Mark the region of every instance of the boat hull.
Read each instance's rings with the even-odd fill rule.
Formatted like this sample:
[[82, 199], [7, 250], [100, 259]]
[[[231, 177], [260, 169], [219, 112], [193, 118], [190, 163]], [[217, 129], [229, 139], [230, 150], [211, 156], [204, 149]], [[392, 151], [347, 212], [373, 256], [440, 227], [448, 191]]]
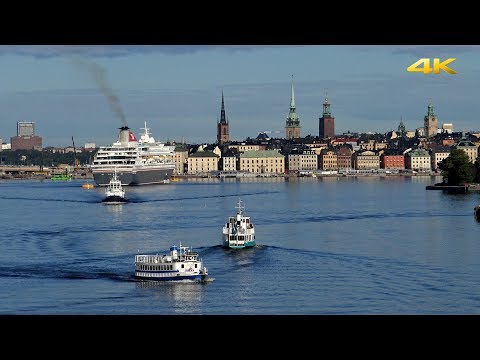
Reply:
[[[157, 184], [162, 184], [169, 183], [170, 177], [172, 176], [174, 168], [138, 170], [134, 171], [128, 170], [118, 170], [117, 175], [123, 186], [133, 186]], [[100, 186], [107, 186], [113, 175], [114, 169], [110, 170], [93, 170], [93, 177], [96, 184]]]
[[129, 201], [125, 198], [120, 196], [108, 196], [102, 200], [102, 204], [103, 203], [107, 205], [113, 205], [126, 203]]
[[165, 281], [179, 281], [183, 280], [196, 281], [205, 281], [208, 275], [200, 273], [191, 275], [183, 274], [176, 272], [171, 272], [167, 273], [163, 272], [155, 272], [135, 271], [135, 278], [139, 280]]
[[239, 242], [233, 241], [223, 240], [222, 245], [224, 248], [239, 249], [246, 248], [250, 248], [255, 247], [256, 243], [255, 241], [246, 241], [242, 243], [237, 243]]

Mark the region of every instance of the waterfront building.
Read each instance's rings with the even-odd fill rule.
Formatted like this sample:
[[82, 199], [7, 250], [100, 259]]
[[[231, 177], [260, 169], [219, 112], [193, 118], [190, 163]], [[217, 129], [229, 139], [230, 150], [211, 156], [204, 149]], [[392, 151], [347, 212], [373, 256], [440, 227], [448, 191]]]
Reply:
[[319, 168], [322, 170], [338, 170], [338, 161], [337, 150], [335, 149], [330, 148], [328, 149], [322, 149], [319, 156]]
[[342, 145], [338, 148], [337, 153], [337, 165], [339, 170], [348, 170], [352, 169], [352, 157], [353, 151], [351, 147], [351, 146], [346, 145]]
[[280, 154], [276, 148], [275, 150], [267, 150], [249, 151], [239, 155], [239, 170], [241, 171], [253, 173], [278, 174], [285, 174], [285, 159], [284, 155]]
[[396, 149], [386, 149], [380, 156], [380, 168], [385, 169], [392, 169], [396, 170], [405, 169], [405, 158], [402, 150]]
[[425, 149], [421, 148], [417, 148], [406, 153], [405, 156], [405, 168], [413, 170], [422, 172], [423, 171], [431, 171], [431, 157], [429, 152]]
[[175, 174], [180, 175], [185, 174], [186, 169], [188, 164], [188, 149], [186, 145], [184, 144], [177, 144], [174, 151], [175, 171], [174, 169]]
[[220, 160], [220, 167], [219, 165], [220, 170], [227, 171], [236, 171], [237, 169], [237, 155], [233, 150], [229, 149], [227, 149], [222, 155], [221, 159]]
[[308, 170], [318, 170], [318, 156], [314, 150], [310, 149], [293, 149], [288, 156], [288, 169], [289, 173], [297, 171]]
[[205, 175], [214, 171], [218, 171], [219, 156], [212, 151], [198, 151], [195, 153], [189, 155], [187, 161], [187, 173], [193, 175]]
[[220, 119], [217, 123], [217, 143], [221, 145], [229, 142], [230, 141], [229, 132], [229, 123], [225, 113], [224, 99], [224, 95], [222, 90], [222, 95], [221, 110]]
[[335, 137], [334, 122], [334, 117], [332, 117], [330, 108], [330, 104], [328, 101], [328, 97], [326, 96], [323, 104], [323, 108], [322, 117], [319, 118], [319, 138], [322, 139], [331, 138]]
[[296, 112], [294, 92], [293, 77], [292, 74], [291, 93], [291, 100], [289, 113], [286, 122], [286, 128], [285, 126], [286, 134], [286, 139], [288, 140], [300, 138], [300, 122], [299, 117]]
[[368, 150], [362, 150], [356, 151], [352, 154], [352, 165], [353, 169], [358, 170], [374, 170], [380, 168], [380, 158], [378, 154], [372, 151]]

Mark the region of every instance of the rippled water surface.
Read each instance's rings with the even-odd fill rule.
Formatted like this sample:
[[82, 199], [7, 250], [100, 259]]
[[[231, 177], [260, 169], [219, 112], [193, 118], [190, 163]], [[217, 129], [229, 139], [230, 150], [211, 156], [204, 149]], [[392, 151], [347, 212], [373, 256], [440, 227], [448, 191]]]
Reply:
[[[401, 177], [372, 178], [302, 178], [291, 180], [194, 181], [151, 186], [125, 188], [131, 203], [120, 205], [103, 205], [103, 188], [82, 189], [82, 182], [18, 181], [0, 181], [0, 314], [60, 314], [65, 315], [158, 314], [255, 314], [480, 314], [480, 224], [475, 221], [472, 208], [480, 202], [480, 194], [449, 195], [440, 191], [428, 191], [424, 188], [438, 180], [430, 177], [405, 178]], [[166, 253], [170, 246], [181, 242], [199, 251], [213, 281], [203, 284], [177, 282], [135, 282], [133, 259], [137, 253]], [[235, 205], [239, 197], [245, 201], [246, 211], [256, 226], [257, 247], [238, 251], [221, 248], [221, 227], [228, 216], [235, 214]]]

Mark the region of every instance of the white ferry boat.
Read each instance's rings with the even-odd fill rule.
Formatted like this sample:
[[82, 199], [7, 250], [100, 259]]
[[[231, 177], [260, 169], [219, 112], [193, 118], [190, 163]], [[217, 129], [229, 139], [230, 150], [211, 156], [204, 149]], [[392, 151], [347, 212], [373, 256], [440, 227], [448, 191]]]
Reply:
[[175, 146], [168, 146], [161, 142], [156, 141], [149, 133], [146, 122], [145, 123], [144, 132], [138, 140], [128, 126], [121, 127], [117, 141], [108, 146], [100, 146], [96, 154], [90, 167], [96, 184], [100, 186], [107, 186], [115, 168], [122, 185], [143, 185], [168, 183], [175, 168], [174, 153]]
[[245, 207], [239, 198], [236, 208], [238, 213], [234, 216], [229, 216], [227, 221], [224, 225], [222, 229], [223, 238], [222, 242], [222, 246], [226, 248], [233, 248], [235, 249], [253, 247], [256, 245], [255, 236], [255, 227], [251, 221], [250, 216], [246, 216], [244, 212]]
[[181, 244], [177, 247], [176, 245], [170, 247], [170, 253], [167, 255], [135, 255], [135, 277], [138, 279], [148, 280], [169, 281], [181, 280], [206, 281], [208, 274], [208, 270], [203, 264], [202, 259], [200, 259], [198, 253], [193, 251], [191, 247], [183, 246]]
[[122, 204], [128, 202], [125, 196], [125, 191], [122, 186], [121, 181], [118, 179], [116, 171], [114, 171], [114, 174], [109, 183], [105, 191], [106, 197], [101, 201], [105, 204]]

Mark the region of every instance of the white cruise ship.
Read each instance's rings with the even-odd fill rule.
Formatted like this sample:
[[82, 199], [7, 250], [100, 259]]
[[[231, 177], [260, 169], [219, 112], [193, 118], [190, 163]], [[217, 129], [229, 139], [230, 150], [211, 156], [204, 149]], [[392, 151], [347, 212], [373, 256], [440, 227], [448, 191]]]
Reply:
[[138, 141], [128, 126], [121, 127], [117, 141], [108, 146], [100, 146], [94, 157], [91, 167], [94, 180], [98, 186], [107, 186], [115, 171], [122, 185], [144, 185], [168, 183], [175, 168], [174, 155], [175, 146], [167, 146], [161, 142], [157, 142], [149, 133], [146, 122], [144, 132]]

